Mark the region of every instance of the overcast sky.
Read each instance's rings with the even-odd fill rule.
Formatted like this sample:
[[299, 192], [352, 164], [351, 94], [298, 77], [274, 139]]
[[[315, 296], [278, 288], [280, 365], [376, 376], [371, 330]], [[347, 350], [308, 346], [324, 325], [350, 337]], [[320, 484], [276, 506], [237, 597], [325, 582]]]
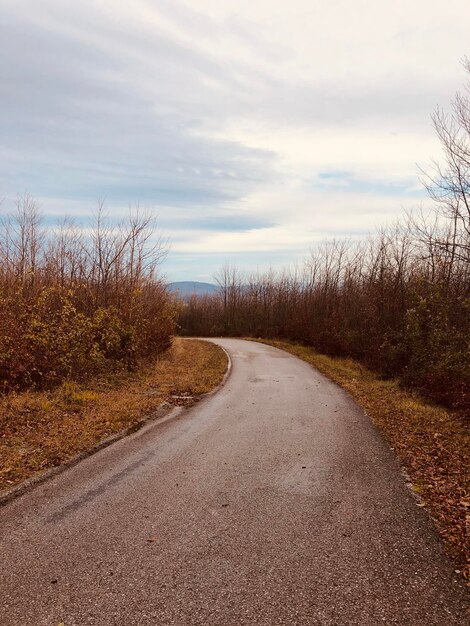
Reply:
[[335, 236], [360, 236], [411, 208], [427, 202], [419, 184], [417, 166], [440, 154], [429, 116], [438, 104], [446, 106], [465, 78], [460, 60], [469, 53], [470, 0], [459, 0], [193, 0], [0, 0], [0, 196], [7, 211], [17, 193], [27, 191], [40, 200], [45, 215], [88, 216], [99, 198], [105, 198], [110, 215], [123, 215], [135, 201], [157, 213], [161, 230], [172, 242], [164, 270], [170, 280], [208, 280], [225, 260], [253, 269], [291, 264], [304, 257], [316, 241]]

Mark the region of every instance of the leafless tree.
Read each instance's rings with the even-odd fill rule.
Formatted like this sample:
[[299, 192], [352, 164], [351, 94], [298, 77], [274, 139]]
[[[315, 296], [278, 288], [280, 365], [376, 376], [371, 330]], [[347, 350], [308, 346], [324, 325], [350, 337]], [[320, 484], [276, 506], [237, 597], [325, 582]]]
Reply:
[[433, 124], [443, 152], [443, 161], [435, 160], [428, 171], [422, 170], [422, 180], [430, 196], [435, 203], [437, 213], [446, 221], [441, 232], [437, 232], [434, 224], [430, 230], [427, 226], [428, 222], [417, 222], [415, 226], [423, 239], [430, 241], [448, 255], [451, 264], [457, 259], [470, 261], [470, 61], [467, 57], [463, 63], [467, 76], [467, 81], [462, 92], [457, 93], [452, 103], [450, 113], [439, 107], [433, 115]]

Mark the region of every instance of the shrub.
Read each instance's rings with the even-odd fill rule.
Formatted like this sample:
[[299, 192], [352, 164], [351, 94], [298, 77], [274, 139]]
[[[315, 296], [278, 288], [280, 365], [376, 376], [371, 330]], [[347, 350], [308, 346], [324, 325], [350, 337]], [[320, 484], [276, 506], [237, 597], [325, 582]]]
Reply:
[[86, 236], [76, 227], [68, 223], [61, 232], [54, 231], [47, 238], [41, 231], [41, 223], [35, 203], [28, 197], [19, 201], [17, 213], [3, 221], [0, 233], [0, 386], [2, 390], [51, 387], [65, 380], [79, 380], [111, 367], [135, 367], [140, 360], [155, 357], [170, 345], [177, 313], [177, 304], [162, 281], [155, 274], [162, 253], [161, 242], [148, 244], [152, 231], [148, 218], [131, 217], [128, 224], [111, 227], [99, 212], [92, 236]]

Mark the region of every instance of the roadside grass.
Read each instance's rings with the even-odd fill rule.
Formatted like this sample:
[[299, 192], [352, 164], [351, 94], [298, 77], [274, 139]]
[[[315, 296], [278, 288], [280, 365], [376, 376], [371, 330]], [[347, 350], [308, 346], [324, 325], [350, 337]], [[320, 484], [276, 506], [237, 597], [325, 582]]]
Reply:
[[470, 453], [470, 433], [468, 417], [428, 403], [417, 395], [401, 388], [397, 381], [383, 379], [356, 361], [346, 358], [333, 358], [317, 353], [311, 348], [285, 341], [257, 339], [262, 342], [284, 350], [309, 363], [329, 378], [347, 390], [383, 432], [391, 447], [394, 448], [412, 483], [413, 488], [429, 511], [445, 543], [447, 552], [456, 561], [456, 569], [469, 581], [470, 559], [470, 498], [469, 487]]
[[223, 350], [214, 344], [198, 340], [174, 338], [171, 347], [155, 361], [132, 373], [124, 372], [101, 377], [82, 385], [72, 381], [67, 381], [53, 391], [12, 393], [0, 396], [0, 493], [41, 471], [61, 464], [110, 435], [134, 424], [153, 412], [164, 402], [176, 405], [189, 405], [197, 401], [200, 395], [210, 391], [222, 381], [227, 367], [227, 357]]

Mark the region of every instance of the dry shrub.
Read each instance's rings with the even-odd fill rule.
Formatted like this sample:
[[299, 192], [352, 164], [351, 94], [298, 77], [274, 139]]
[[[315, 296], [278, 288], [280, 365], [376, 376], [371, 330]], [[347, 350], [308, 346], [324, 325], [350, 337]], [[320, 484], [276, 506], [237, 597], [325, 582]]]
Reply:
[[146, 216], [131, 215], [128, 222], [113, 226], [100, 208], [90, 235], [69, 221], [47, 234], [43, 228], [37, 204], [28, 196], [18, 199], [16, 212], [2, 220], [0, 235], [0, 384], [3, 390], [51, 387], [66, 379], [84, 379], [109, 367], [133, 369], [140, 360], [156, 356], [169, 347], [178, 305], [156, 273], [164, 251], [163, 241], [155, 237], [152, 221]]

